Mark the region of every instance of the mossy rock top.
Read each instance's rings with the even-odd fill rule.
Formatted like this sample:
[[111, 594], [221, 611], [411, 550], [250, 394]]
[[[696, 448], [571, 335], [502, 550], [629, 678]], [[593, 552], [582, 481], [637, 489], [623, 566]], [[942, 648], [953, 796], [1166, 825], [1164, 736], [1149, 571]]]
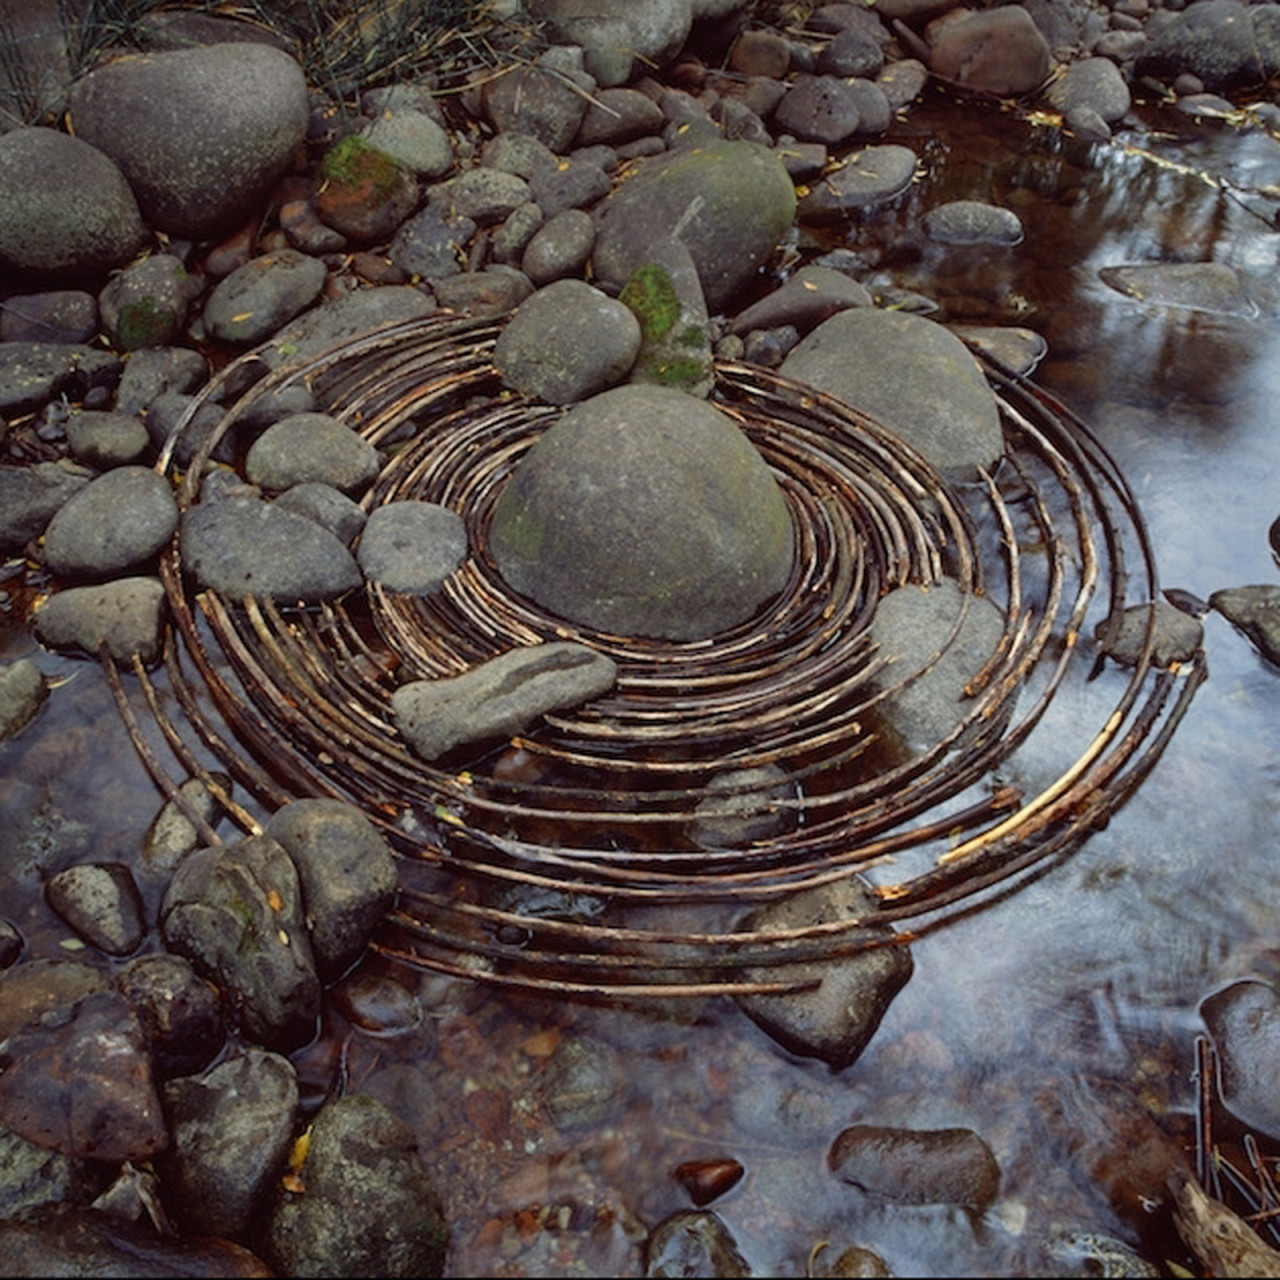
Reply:
[[728, 416], [699, 398], [663, 387], [631, 385], [611, 389], [573, 407], [537, 441], [515, 468], [495, 508], [488, 541], [499, 570], [509, 585], [560, 617], [610, 633], [681, 640], [702, 639], [746, 621], [785, 586], [794, 560], [794, 530], [786, 500], [761, 454]]

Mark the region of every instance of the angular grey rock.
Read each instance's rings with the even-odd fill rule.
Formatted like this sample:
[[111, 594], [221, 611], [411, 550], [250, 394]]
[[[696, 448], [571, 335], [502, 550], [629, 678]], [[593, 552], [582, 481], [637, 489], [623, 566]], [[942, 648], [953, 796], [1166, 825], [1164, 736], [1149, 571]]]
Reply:
[[10, 738], [34, 718], [48, 695], [48, 682], [38, 666], [30, 657], [0, 664], [0, 741]]
[[389, 846], [372, 822], [356, 806], [320, 798], [296, 800], [279, 808], [266, 825], [265, 832], [287, 851], [299, 873], [306, 918], [317, 969], [322, 981], [333, 981], [359, 961], [373, 933], [393, 904], [397, 888], [397, 867]]
[[[742, 970], [743, 981], [820, 980], [812, 991], [739, 996], [738, 1003], [751, 1018], [784, 1047], [803, 1056], [815, 1057], [840, 1070], [853, 1063], [869, 1043], [894, 997], [912, 975], [913, 961], [906, 945], [881, 945], [843, 957], [815, 962], [781, 962]], [[738, 931], [776, 932], [865, 917], [871, 922], [848, 932], [848, 940], [892, 938], [892, 928], [873, 923], [878, 900], [855, 879], [846, 879], [812, 889], [804, 890], [747, 915], [738, 926]]]
[[998, 364], [1018, 375], [1030, 375], [1048, 352], [1048, 344], [1042, 335], [1034, 330], [1017, 326], [991, 326], [950, 323], [947, 327], [971, 349], [996, 360]]
[[0, 417], [11, 418], [39, 408], [62, 394], [73, 400], [82, 400], [91, 389], [112, 389], [120, 379], [122, 362], [115, 354], [82, 344], [58, 344], [35, 342], [0, 342]]
[[621, 87], [605, 87], [594, 95], [580, 124], [573, 144], [577, 147], [586, 147], [601, 143], [619, 145], [645, 135], [660, 133], [665, 123], [661, 110], [653, 99], [638, 89]]
[[717, 141], [681, 148], [672, 154], [647, 161], [596, 208], [597, 234], [593, 265], [600, 281], [621, 288], [645, 259], [650, 242], [666, 235], [683, 240], [696, 263], [708, 307], [714, 312], [723, 309], [768, 260], [791, 225], [796, 209], [795, 189], [782, 160], [771, 151], [744, 141]]
[[129, 351], [147, 347], [166, 347], [175, 342], [184, 330], [189, 304], [201, 291], [202, 283], [199, 277], [188, 275], [180, 259], [171, 254], [152, 254], [115, 273], [99, 295], [99, 309], [103, 328], [116, 350]]
[[316, 1116], [301, 1174], [307, 1194], [280, 1200], [268, 1226], [267, 1256], [279, 1275], [366, 1275], [387, 1277], [391, 1280], [442, 1275], [450, 1237], [441, 1200], [422, 1162], [413, 1131], [383, 1104], [367, 1093], [355, 1093], [326, 1104]]
[[133, 192], [116, 162], [83, 138], [71, 136], [51, 128], [36, 126], [15, 129], [0, 135], [0, 265], [10, 270], [40, 272], [44, 282], [59, 279], [93, 281], [129, 261], [146, 241], [146, 230]]
[[[220, 813], [219, 802], [200, 777], [186, 779], [179, 787], [176, 796], [167, 800], [144, 834], [141, 852], [141, 863], [147, 871], [164, 875], [172, 874], [185, 856], [201, 845], [200, 829], [192, 819], [192, 815], [212, 827]], [[210, 774], [229, 795], [232, 781], [227, 774]]]
[[[290, 324], [261, 350], [262, 357], [270, 368], [274, 369], [287, 362], [317, 354], [326, 347], [344, 338], [354, 337], [391, 322], [425, 317], [435, 309], [430, 295], [410, 286], [391, 285], [355, 291], [311, 309]], [[323, 387], [323, 377], [317, 383]]]
[[1125, 667], [1135, 667], [1143, 650], [1149, 620], [1154, 615], [1150, 664], [1160, 668], [1190, 660], [1203, 643], [1203, 627], [1198, 620], [1160, 599], [1152, 604], [1133, 606], [1124, 610], [1118, 615], [1103, 619], [1095, 625], [1094, 636], [1098, 649]]
[[998, 1195], [1000, 1180], [1000, 1169], [987, 1143], [973, 1130], [961, 1128], [922, 1130], [862, 1124], [843, 1129], [833, 1144], [827, 1159], [832, 1172], [843, 1181], [853, 1184], [878, 1199], [901, 1204], [949, 1204], [982, 1216]]
[[234, 497], [221, 501], [197, 504], [183, 515], [180, 530], [181, 564], [204, 586], [238, 600], [248, 595], [273, 597], [282, 604], [311, 603], [335, 598], [362, 585], [358, 564], [345, 544], [311, 519], [251, 497]]
[[143, 1027], [159, 1079], [195, 1074], [207, 1066], [224, 1046], [226, 1031], [220, 995], [215, 985], [200, 977], [186, 959], [163, 950], [142, 954], [116, 970], [113, 981], [116, 988], [128, 1001]]
[[[967, 683], [980, 672], [998, 646], [1005, 622], [1000, 609], [985, 597], [967, 596], [953, 579], [944, 578], [926, 588], [911, 584], [895, 589], [879, 601], [870, 631], [881, 657], [891, 660], [877, 678], [878, 687], [886, 689], [909, 677], [915, 677], [876, 704], [876, 714], [891, 726], [909, 751], [918, 753], [929, 749], [954, 730], [975, 704], [963, 693]], [[948, 640], [964, 607], [965, 612], [957, 633], [936, 661], [932, 661]], [[972, 726], [969, 732], [978, 732], [982, 725]]]
[[173, 1141], [159, 1164], [168, 1205], [180, 1229], [194, 1236], [242, 1237], [256, 1211], [266, 1206], [289, 1157], [299, 1097], [297, 1075], [291, 1063], [279, 1054], [251, 1048], [242, 1055], [223, 1062], [201, 1076], [172, 1080], [162, 1088], [162, 1101]]
[[44, 539], [45, 560], [54, 574], [73, 579], [96, 579], [133, 570], [150, 562], [169, 541], [178, 524], [178, 507], [168, 481], [150, 468], [127, 465], [104, 473], [67, 501], [48, 524]]
[[587, 108], [586, 96], [578, 85], [565, 76], [539, 66], [513, 66], [483, 86], [482, 95], [483, 111], [499, 134], [508, 132], [529, 134], [558, 155], [570, 147]]
[[650, 1233], [645, 1246], [645, 1276], [685, 1276], [706, 1275], [735, 1280], [751, 1276], [753, 1273], [728, 1225], [712, 1210], [683, 1210], [670, 1215], [657, 1223]]
[[110, 955], [123, 956], [131, 954], [140, 945], [146, 929], [142, 899], [129, 867], [119, 862], [78, 863], [51, 876], [45, 883], [46, 898], [53, 910], [87, 942]]
[[524, 273], [512, 266], [495, 263], [478, 272], [464, 272], [432, 281], [432, 288], [441, 309], [460, 315], [495, 317], [512, 312], [535, 292], [532, 283]]
[[324, 286], [327, 274], [324, 264], [318, 259], [290, 248], [256, 257], [218, 282], [205, 303], [203, 314], [206, 329], [211, 336], [229, 342], [252, 344], [269, 337], [316, 300]]
[[250, 447], [245, 459], [245, 475], [249, 481], [267, 490], [282, 491], [305, 481], [326, 484], [347, 494], [362, 492], [378, 474], [381, 463], [377, 449], [345, 423], [327, 414], [311, 412], [289, 416], [268, 427]]
[[933, 207], [924, 214], [923, 227], [928, 238], [938, 243], [958, 245], [982, 245], [1011, 246], [1020, 243], [1023, 237], [1021, 221], [1013, 211], [981, 201], [971, 200], [956, 200]]
[[166, 605], [164, 587], [157, 577], [125, 577], [102, 584], [67, 588], [47, 599], [34, 614], [33, 631], [43, 644], [55, 649], [76, 649], [96, 659], [100, 643], [105, 642], [110, 656], [117, 665], [130, 667], [135, 652], [148, 667], [159, 659]]
[[557, 166], [537, 170], [527, 182], [530, 196], [548, 218], [569, 209], [584, 209], [595, 204], [611, 190], [611, 180], [601, 164], [574, 156]]
[[491, 243], [494, 260], [499, 263], [519, 263], [528, 245], [545, 219], [545, 215], [536, 202], [530, 201], [516, 208], [493, 234]]
[[787, 502], [763, 458], [731, 419], [705, 401], [668, 388], [626, 385], [601, 394], [567, 412], [521, 459], [497, 502], [490, 528], [490, 548], [505, 581], [558, 616], [617, 635], [648, 635], [680, 640], [701, 638], [742, 623], [785, 587], [793, 563], [795, 537]]
[[1280, 665], [1280, 588], [1273, 584], [1255, 584], [1240, 587], [1220, 589], [1211, 594], [1209, 603], [1213, 608], [1247, 636], [1263, 656], [1273, 663]]
[[203, 240], [237, 228], [256, 209], [306, 137], [310, 106], [303, 70], [290, 55], [262, 43], [225, 43], [185, 50], [119, 57], [89, 73], [71, 87], [71, 112], [77, 136], [109, 154], [121, 167], [149, 224], [173, 235]]
[[818, 326], [793, 349], [781, 366], [781, 373], [841, 399], [873, 417], [922, 454], [938, 470], [951, 477], [973, 479], [978, 469], [992, 466], [1004, 450], [998, 405], [974, 356], [946, 328], [924, 317], [876, 308], [850, 308], [835, 315]]
[[564, 279], [552, 282], [521, 303], [497, 340], [493, 360], [505, 384], [527, 395], [561, 405], [584, 399], [619, 382], [632, 367], [641, 345], [640, 325], [627, 306], [584, 281]]
[[53, 516], [69, 498], [82, 489], [94, 478], [93, 473], [67, 459], [54, 462], [41, 462], [29, 467], [0, 466], [0, 552], [7, 554], [22, 551], [28, 542], [40, 536]]
[[484, 744], [521, 733], [547, 713], [575, 708], [611, 690], [618, 673], [613, 659], [574, 642], [550, 642], [513, 649], [453, 677], [414, 681], [401, 686], [392, 694], [391, 705], [397, 726], [418, 757], [431, 762], [457, 747]]
[[320, 1008], [320, 987], [305, 922], [300, 881], [293, 861], [277, 842], [260, 834], [228, 846], [198, 849], [183, 861], [167, 889], [160, 909], [160, 923], [168, 949], [187, 958], [198, 972], [227, 990], [247, 1035], [259, 1044], [285, 1053], [301, 1047], [314, 1036]]
[[425, 595], [437, 590], [447, 576], [461, 564], [468, 552], [465, 523], [457, 513], [435, 503], [404, 500], [380, 504], [369, 514], [356, 551], [357, 561], [367, 580], [377, 583], [388, 591], [412, 595]]

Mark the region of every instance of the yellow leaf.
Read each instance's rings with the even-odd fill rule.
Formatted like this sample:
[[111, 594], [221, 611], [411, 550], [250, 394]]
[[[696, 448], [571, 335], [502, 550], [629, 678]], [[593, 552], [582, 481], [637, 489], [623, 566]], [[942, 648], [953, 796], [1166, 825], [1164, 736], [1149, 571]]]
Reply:
[[237, 314], [231, 318], [231, 323], [240, 323], [252, 317], [254, 313], [251, 311]]

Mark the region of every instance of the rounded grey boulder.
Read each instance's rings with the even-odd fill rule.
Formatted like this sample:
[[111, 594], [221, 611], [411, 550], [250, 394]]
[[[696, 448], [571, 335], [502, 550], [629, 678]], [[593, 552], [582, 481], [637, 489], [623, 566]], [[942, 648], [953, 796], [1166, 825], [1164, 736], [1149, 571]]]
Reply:
[[305, 138], [309, 112], [308, 91], [302, 69], [290, 55], [266, 44], [223, 43], [203, 47], [121, 57], [91, 72], [73, 84], [69, 103], [77, 137], [109, 154], [122, 169], [147, 220], [158, 229], [182, 237], [206, 239], [235, 228], [254, 212]]
[[96, 277], [130, 260], [145, 242], [146, 232], [135, 196], [119, 167], [108, 155], [86, 141], [51, 128], [27, 126], [0, 136], [0, 266], [68, 279]]
[[907, 313], [862, 307], [843, 310], [818, 326], [791, 351], [781, 366], [781, 373], [827, 393], [876, 418], [951, 479], [974, 479], [978, 469], [992, 466], [1004, 449], [998, 405], [977, 361], [959, 338], [934, 321]]
[[543, 435], [516, 467], [495, 507], [489, 545], [505, 581], [557, 615], [608, 632], [683, 640], [706, 637], [743, 622], [786, 585], [794, 557], [794, 531], [785, 497], [761, 455], [727, 415], [694, 396], [656, 386], [630, 385], [612, 389], [574, 407]]

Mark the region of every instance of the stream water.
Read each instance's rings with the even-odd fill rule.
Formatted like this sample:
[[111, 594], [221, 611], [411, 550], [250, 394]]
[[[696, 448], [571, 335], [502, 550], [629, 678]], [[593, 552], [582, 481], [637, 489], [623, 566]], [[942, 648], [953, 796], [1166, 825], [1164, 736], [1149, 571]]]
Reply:
[[[1192, 1151], [1199, 1000], [1244, 975], [1280, 979], [1280, 716], [1280, 674], [1216, 613], [1204, 618], [1210, 675], [1157, 767], [1132, 800], [1070, 860], [1011, 896], [914, 943], [915, 970], [858, 1062], [841, 1073], [783, 1053], [728, 1000], [654, 1011], [605, 1009], [503, 994], [391, 967], [429, 1013], [419, 1030], [389, 1040], [356, 1032], [332, 1009], [320, 1040], [295, 1058], [312, 1103], [340, 1077], [395, 1102], [416, 1128], [454, 1229], [449, 1275], [637, 1274], [643, 1229], [690, 1204], [671, 1172], [685, 1160], [738, 1159], [746, 1175], [715, 1207], [755, 1274], [803, 1275], [853, 1243], [877, 1251], [896, 1275], [1086, 1274], [1081, 1234], [1124, 1240], [1158, 1265], [1190, 1263], [1173, 1234], [1143, 1206], [1160, 1192], [1120, 1131], [1137, 1115], [1150, 1115], [1176, 1146]], [[938, 320], [1027, 325], [1050, 344], [1036, 378], [1090, 424], [1130, 480], [1151, 532], [1162, 585], [1195, 593], [1278, 578], [1266, 535], [1280, 496], [1280, 333], [1277, 278], [1280, 143], [1260, 129], [1142, 107], [1143, 126], [1107, 144], [1078, 144], [1033, 119], [938, 98], [914, 108], [886, 139], [917, 148], [923, 176], [895, 209], [800, 242], [802, 256], [840, 244], [864, 256], [869, 287], [915, 290], [938, 301]], [[25, 958], [76, 954], [39, 893], [40, 874], [88, 857], [136, 863], [140, 840], [159, 803], [95, 664], [40, 653], [57, 687], [36, 726], [0, 749], [0, 902], [29, 942]], [[980, 1222], [952, 1209], [881, 1206], [829, 1174], [825, 1153], [840, 1130], [853, 1122], [978, 1130], [997, 1155], [1001, 1196]], [[560, 1134], [539, 1118], [539, 1068], [565, 1036], [587, 1036], [616, 1052], [626, 1071], [607, 1118]], [[1098, 275], [1108, 265], [1185, 261], [1226, 263], [1238, 271], [1258, 310], [1247, 318], [1154, 305], [1113, 290]], [[956, 198], [986, 199], [1016, 210], [1027, 233], [1018, 247], [984, 250], [932, 246], [919, 229], [926, 208]], [[1053, 704], [1063, 732], [1096, 721], [1114, 695], [1106, 674], [1067, 683]], [[28, 602], [10, 591], [0, 659], [36, 652], [20, 620]], [[142, 880], [153, 915], [160, 887]]]

